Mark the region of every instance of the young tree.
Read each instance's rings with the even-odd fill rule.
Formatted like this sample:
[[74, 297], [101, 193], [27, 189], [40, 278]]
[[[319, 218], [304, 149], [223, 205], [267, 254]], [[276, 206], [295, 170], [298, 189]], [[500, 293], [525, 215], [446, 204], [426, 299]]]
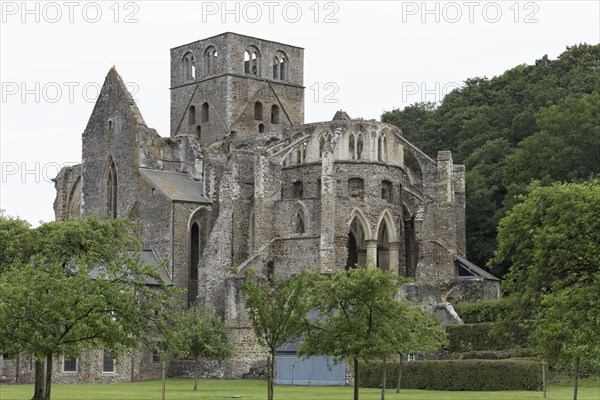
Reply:
[[[34, 256], [24, 265], [10, 269], [0, 276], [0, 347], [11, 352], [25, 351], [32, 354], [39, 360], [46, 360], [45, 400], [50, 400], [53, 357], [63, 355], [76, 355], [86, 349], [102, 347], [118, 355], [136, 347], [151, 334], [164, 331], [166, 311], [172, 304], [170, 291], [152, 266], [141, 263], [138, 257], [140, 245], [131, 222], [120, 220], [99, 221], [95, 219], [74, 219], [45, 224], [36, 229]], [[160, 286], [153, 290], [146, 284], [150, 278]], [[34, 398], [40, 399], [40, 393], [36, 392]]]
[[276, 349], [287, 342], [297, 339], [302, 335], [308, 310], [305, 298], [308, 284], [308, 273], [304, 272], [287, 280], [271, 276], [268, 280], [256, 279], [253, 273], [249, 272], [241, 288], [246, 298], [246, 309], [259, 343], [268, 348], [269, 355], [267, 359], [268, 381], [268, 400], [274, 400], [274, 369]]
[[180, 314], [176, 319], [176, 324], [169, 340], [170, 345], [173, 347], [173, 352], [176, 357], [193, 357], [194, 361], [194, 391], [197, 391], [199, 375], [199, 362], [200, 358], [208, 358], [222, 361], [231, 356], [231, 347], [228, 341], [224, 324], [220, 317], [216, 315], [214, 309], [210, 307], [200, 307], [198, 308], [192, 308]]
[[426, 310], [419, 306], [412, 307], [404, 322], [404, 329], [393, 332], [394, 336], [389, 342], [395, 352], [398, 356], [399, 364], [396, 390], [396, 394], [400, 392], [402, 376], [402, 355], [420, 351], [423, 352], [432, 351], [438, 349], [447, 343], [447, 335], [437, 319], [432, 312]]
[[386, 359], [403, 350], [402, 340], [417, 341], [412, 335], [423, 333], [414, 331], [409, 321], [417, 321], [417, 312], [407, 303], [396, 300], [395, 297], [403, 279], [389, 272], [376, 269], [362, 269], [358, 268], [347, 271], [341, 271], [328, 276], [316, 276], [310, 279], [314, 284], [311, 295], [311, 307], [319, 311], [319, 318], [311, 322], [311, 327], [306, 334], [306, 339], [300, 349], [300, 354], [307, 356], [322, 354], [334, 356], [338, 360], [346, 359], [352, 362], [354, 370], [354, 399], [359, 400], [359, 360]]
[[543, 296], [540, 313], [532, 336], [532, 340], [539, 354], [546, 360], [556, 365], [574, 365], [574, 392], [573, 399], [577, 400], [580, 366], [584, 364], [591, 364], [596, 367], [600, 367], [600, 270], [588, 284], [577, 284], [553, 293]]

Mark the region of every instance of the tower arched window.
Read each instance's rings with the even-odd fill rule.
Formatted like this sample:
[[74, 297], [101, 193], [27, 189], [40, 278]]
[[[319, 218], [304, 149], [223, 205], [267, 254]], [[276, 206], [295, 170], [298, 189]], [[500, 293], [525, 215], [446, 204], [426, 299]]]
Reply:
[[106, 195], [107, 215], [111, 218], [117, 218], [117, 177], [115, 163], [111, 160], [108, 167], [107, 174], [106, 191]]
[[202, 122], [208, 122], [209, 120], [209, 104], [206, 102], [202, 104]]
[[274, 124], [278, 124], [280, 123], [279, 112], [279, 108], [277, 105], [273, 105], [271, 108], [271, 123]]
[[257, 120], [263, 120], [263, 106], [261, 102], [255, 102], [254, 107], [254, 119]]
[[274, 57], [272, 66], [273, 70], [273, 79], [278, 80], [279, 78], [279, 71], [280, 73], [279, 65], [279, 61], [278, 57]]
[[192, 105], [189, 107], [188, 114], [188, 121], [189, 125], [195, 125], [196, 123], [196, 110], [194, 105]]
[[379, 160], [382, 161], [387, 161], [387, 136], [385, 133], [381, 135], [380, 157]]
[[272, 70], [273, 68], [273, 79], [278, 80], [289, 80], [288, 73], [288, 62], [287, 57], [284, 52], [278, 50], [273, 59]]
[[216, 65], [218, 60], [218, 53], [214, 46], [210, 46], [205, 50], [204, 55], [204, 70], [206, 75], [214, 74], [216, 69]]
[[194, 59], [192, 53], [188, 52], [186, 53], [185, 53], [182, 60], [183, 78], [184, 81], [195, 79], [195, 70]]
[[260, 75], [260, 55], [258, 51], [255, 47], [251, 46], [246, 49], [244, 56], [244, 73], [248, 75], [252, 75], [256, 76]]

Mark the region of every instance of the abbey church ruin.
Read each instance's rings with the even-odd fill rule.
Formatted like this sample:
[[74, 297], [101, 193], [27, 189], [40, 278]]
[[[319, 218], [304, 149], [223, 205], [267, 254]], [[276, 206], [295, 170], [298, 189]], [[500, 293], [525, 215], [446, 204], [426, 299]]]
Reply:
[[[82, 164], [63, 169], [55, 180], [57, 195], [54, 206], [57, 221], [72, 217], [126, 218], [136, 222], [141, 232], [144, 260], [157, 266], [165, 280], [188, 292], [188, 304], [211, 304], [225, 320], [235, 353], [223, 375], [241, 378], [264, 360], [263, 350], [256, 344], [241, 298], [238, 276], [250, 268], [263, 275], [291, 276], [306, 268], [320, 267], [324, 273], [353, 267], [380, 268], [438, 287], [443, 301], [456, 302], [498, 298], [498, 280], [465, 259], [465, 168], [453, 163], [451, 151], [439, 151], [434, 159], [408, 142], [398, 127], [372, 120], [353, 119], [340, 110], [331, 121], [304, 123], [303, 48], [233, 33], [225, 33], [171, 49], [171, 88], [170, 135], [164, 138], [147, 125], [116, 69], [109, 71], [82, 138]], [[62, 361], [57, 362], [56, 382], [121, 381], [145, 379], [160, 371], [150, 352], [139, 351], [127, 360], [118, 360], [112, 374], [104, 374], [102, 353], [82, 357], [73, 374], [65, 373]], [[414, 171], [404, 161], [413, 158]], [[25, 381], [26, 368], [20, 373]]]

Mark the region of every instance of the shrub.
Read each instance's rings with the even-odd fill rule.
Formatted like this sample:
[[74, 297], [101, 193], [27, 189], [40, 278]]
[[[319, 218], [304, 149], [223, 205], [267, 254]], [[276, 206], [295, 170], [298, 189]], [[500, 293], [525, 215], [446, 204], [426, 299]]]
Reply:
[[[457, 360], [404, 362], [402, 368], [402, 388], [413, 389], [441, 390], [454, 391], [487, 391], [510, 390], [542, 390], [542, 364], [538, 361], [510, 359], [512, 360]], [[361, 366], [360, 377], [360, 386], [365, 387], [381, 387], [382, 379], [382, 363], [369, 363]], [[396, 386], [398, 364], [388, 364], [386, 387], [391, 388]]]
[[497, 325], [494, 323], [476, 323], [478, 324], [449, 325], [445, 328], [448, 334], [449, 344], [447, 350], [451, 353], [461, 353], [486, 350], [499, 350], [520, 347], [526, 347], [529, 331], [516, 323]]
[[508, 309], [508, 304], [504, 299], [497, 300], [485, 301], [474, 303], [457, 304], [454, 307], [456, 311], [465, 323], [469, 324], [489, 322], [495, 322], [501, 320], [506, 316]]

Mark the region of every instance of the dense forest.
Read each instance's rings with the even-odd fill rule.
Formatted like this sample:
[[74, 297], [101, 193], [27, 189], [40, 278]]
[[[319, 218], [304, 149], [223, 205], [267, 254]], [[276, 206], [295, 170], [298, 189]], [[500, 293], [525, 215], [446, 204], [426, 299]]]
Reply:
[[[530, 65], [519, 65], [491, 79], [485, 77], [468, 79], [461, 88], [451, 92], [439, 103], [420, 103], [382, 113], [382, 120], [400, 127], [405, 137], [430, 155], [435, 156], [438, 150], [452, 150], [455, 163], [466, 164], [467, 206], [467, 257], [480, 266], [486, 266], [495, 249], [498, 222], [518, 201], [518, 195], [525, 193], [530, 182], [535, 179], [545, 186], [557, 181], [566, 182], [584, 180], [600, 173], [600, 45], [581, 44], [569, 48], [554, 61], [545, 56]], [[503, 277], [507, 269], [507, 265], [494, 268], [493, 273]]]

